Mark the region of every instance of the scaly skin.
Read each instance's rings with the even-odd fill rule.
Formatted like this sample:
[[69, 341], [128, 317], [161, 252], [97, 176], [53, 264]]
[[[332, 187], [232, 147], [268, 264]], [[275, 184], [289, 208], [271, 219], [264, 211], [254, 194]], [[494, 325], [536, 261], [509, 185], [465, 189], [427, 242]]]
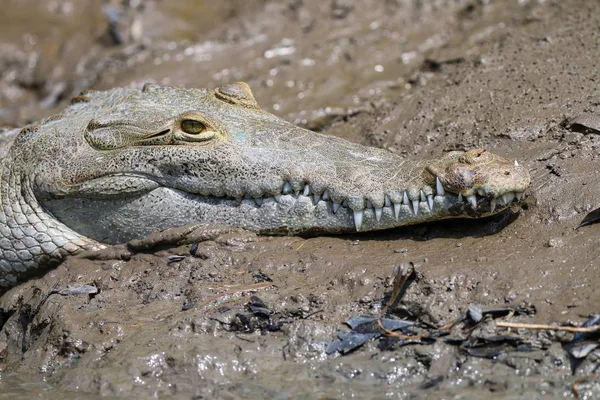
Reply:
[[503, 210], [529, 186], [530, 178], [526, 169], [483, 150], [449, 153], [437, 159], [410, 161], [383, 149], [371, 148], [296, 127], [260, 109], [246, 83], [237, 83], [214, 90], [173, 88], [146, 85], [143, 90], [125, 89], [85, 93], [73, 99], [73, 104], [61, 114], [18, 130], [6, 132], [0, 140], [1, 172], [0, 209], [0, 291], [41, 273], [47, 266], [69, 254], [142, 237], [158, 230], [196, 222], [207, 222], [231, 225], [266, 234], [300, 234], [335, 233], [376, 230], [453, 217], [479, 217]]

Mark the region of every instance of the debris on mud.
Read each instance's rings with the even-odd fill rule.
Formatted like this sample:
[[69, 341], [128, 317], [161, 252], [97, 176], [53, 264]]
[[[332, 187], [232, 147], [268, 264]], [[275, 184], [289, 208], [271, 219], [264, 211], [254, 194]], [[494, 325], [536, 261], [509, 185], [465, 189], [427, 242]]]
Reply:
[[583, 114], [569, 120], [564, 123], [565, 127], [573, 132], [577, 132], [587, 134], [593, 133], [596, 134], [600, 134], [600, 115]]
[[597, 209], [587, 214], [584, 218], [580, 223], [576, 229], [599, 222], [600, 222], [600, 208]]

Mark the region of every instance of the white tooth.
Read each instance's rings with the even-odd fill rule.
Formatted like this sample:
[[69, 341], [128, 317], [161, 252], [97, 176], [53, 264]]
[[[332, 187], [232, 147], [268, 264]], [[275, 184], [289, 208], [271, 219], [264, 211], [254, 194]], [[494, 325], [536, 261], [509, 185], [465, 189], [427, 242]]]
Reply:
[[375, 212], [376, 220], [379, 221], [380, 221], [382, 214], [382, 212], [383, 208], [375, 208]]
[[405, 205], [409, 205], [409, 199], [407, 195], [407, 194], [406, 190], [403, 194], [403, 204]]
[[341, 205], [341, 204], [337, 202], [333, 202], [332, 207], [333, 213], [335, 214], [338, 210]]
[[259, 197], [260, 198], [255, 198], [254, 201], [256, 202], [258, 206], [261, 206], [263, 203], [263, 199]]
[[436, 194], [439, 196], [444, 196], [445, 194], [445, 192], [442, 184], [438, 177], [436, 177]]
[[432, 210], [433, 210], [433, 195], [428, 195], [427, 198], [427, 202], [429, 206], [429, 209]]
[[305, 196], [309, 196], [310, 194], [310, 187], [308, 184], [304, 187], [303, 194]]
[[363, 214], [363, 210], [354, 210], [353, 215], [354, 213], [354, 218], [355, 226], [357, 231], [361, 231], [360, 230], [362, 224]]
[[329, 198], [329, 191], [327, 189], [323, 192], [322, 196], [322, 199], [325, 200], [329, 200], [330, 196]]
[[401, 204], [397, 204], [395, 203], [393, 204], [395, 217], [397, 219], [399, 215], [401, 208]]
[[519, 164], [517, 160], [514, 161], [514, 166], [517, 167], [519, 167]]
[[391, 201], [388, 195], [385, 195], [384, 200], [384, 206], [387, 207], [391, 207]]
[[313, 196], [313, 201], [315, 205], [321, 200], [321, 195], [316, 193]]
[[290, 183], [288, 182], [286, 182], [283, 186], [282, 193], [285, 194], [291, 194], [293, 191], [293, 189]]
[[419, 201], [417, 200], [413, 200], [412, 203], [413, 207], [414, 215], [417, 216], [419, 211]]
[[300, 193], [300, 191], [294, 191], [294, 194], [296, 198], [298, 198]]
[[513, 192], [508, 192], [502, 196], [505, 204], [509, 204], [511, 202], [515, 199], [515, 193]]
[[524, 195], [524, 193], [515, 193], [516, 199], [519, 201], [523, 199]]
[[279, 203], [281, 200], [282, 195], [280, 194], [276, 194], [278, 195], [274, 195], [275, 200]]
[[494, 211], [496, 207], [496, 199], [491, 199], [490, 202], [490, 208], [491, 212], [495, 212]]
[[462, 194], [459, 193], [458, 196], [458, 202], [463, 202], [463, 198]]
[[467, 195], [467, 200], [471, 205], [473, 209], [476, 209], [477, 207], [477, 203], [476, 196], [474, 195], [469, 195], [468, 197]]
[[423, 202], [427, 201], [426, 197], [423, 191], [421, 189], [420, 194], [420, 201]]

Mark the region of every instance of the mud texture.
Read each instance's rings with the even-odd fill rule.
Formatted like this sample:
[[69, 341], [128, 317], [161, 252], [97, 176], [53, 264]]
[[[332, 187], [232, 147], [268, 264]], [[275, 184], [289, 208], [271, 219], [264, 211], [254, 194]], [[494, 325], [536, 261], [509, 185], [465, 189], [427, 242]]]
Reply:
[[[600, 223], [575, 229], [586, 213], [600, 206], [600, 137], [597, 124], [600, 111], [600, 3], [592, 0], [429, 1], [407, 0], [164, 1], [126, 2], [118, 19], [108, 26], [99, 2], [7, 0], [0, 18], [0, 120], [14, 126], [55, 113], [79, 90], [141, 85], [147, 81], [192, 87], [212, 87], [238, 80], [248, 81], [262, 107], [300, 125], [413, 157], [436, 155], [452, 149], [484, 147], [529, 166], [534, 181], [524, 206], [485, 220], [444, 222], [384, 232], [336, 237], [260, 237], [246, 232], [214, 230], [180, 246], [154, 237], [152, 245], [120, 246], [101, 259], [71, 258], [42, 278], [17, 287], [0, 298], [0, 398], [92, 399], [101, 396], [189, 399], [326, 398], [521, 399], [575, 398], [574, 383], [580, 398], [600, 398], [598, 375], [600, 352], [594, 351], [577, 364], [562, 347], [574, 336], [565, 332], [514, 330], [496, 327], [496, 321], [581, 324], [589, 315], [600, 312]], [[412, 263], [418, 275], [391, 315], [419, 322], [420, 327], [439, 327], [462, 316], [472, 302], [486, 308], [515, 305], [536, 309], [536, 315], [486, 319], [469, 331], [456, 326], [450, 337], [517, 336], [521, 347], [506, 347], [493, 357], [478, 357], [447, 341], [378, 350], [375, 340], [344, 356], [324, 352], [349, 316], [380, 315], [384, 297], [390, 293], [394, 265]], [[79, 288], [89, 293], [73, 294], [68, 289]]]

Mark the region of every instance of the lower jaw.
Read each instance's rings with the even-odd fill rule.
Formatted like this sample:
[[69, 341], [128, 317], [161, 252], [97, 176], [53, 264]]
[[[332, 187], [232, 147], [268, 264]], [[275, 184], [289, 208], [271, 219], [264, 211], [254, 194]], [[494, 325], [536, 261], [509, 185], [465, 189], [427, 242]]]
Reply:
[[[282, 235], [289, 234], [346, 233], [379, 230], [450, 218], [471, 218], [482, 217], [492, 214], [489, 200], [479, 198], [476, 209], [467, 202], [451, 194], [433, 197], [432, 208], [427, 201], [384, 207], [378, 210], [371, 208], [363, 209], [360, 227], [356, 222], [356, 212], [341, 205], [334, 214], [332, 201], [320, 200], [315, 205], [313, 196], [282, 195], [277, 200], [273, 197], [263, 198], [260, 205], [253, 199], [239, 200], [194, 195], [173, 189], [159, 188], [140, 196], [124, 199], [105, 199], [73, 198], [47, 201], [43, 204], [54, 216], [70, 228], [81, 234], [104, 243], [117, 243], [140, 238], [159, 230], [194, 223], [209, 223], [233, 225], [259, 233]], [[501, 211], [507, 206], [497, 205], [494, 213]]]

